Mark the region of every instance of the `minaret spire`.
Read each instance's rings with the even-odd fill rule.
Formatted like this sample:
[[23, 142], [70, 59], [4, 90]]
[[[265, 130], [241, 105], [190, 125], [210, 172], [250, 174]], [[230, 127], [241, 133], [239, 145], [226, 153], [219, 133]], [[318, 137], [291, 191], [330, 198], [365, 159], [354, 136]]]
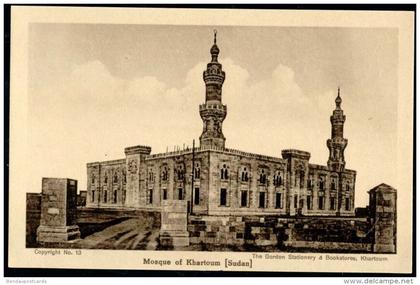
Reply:
[[203, 121], [203, 131], [200, 137], [200, 146], [224, 148], [225, 144], [225, 138], [222, 132], [222, 125], [227, 113], [226, 105], [222, 105], [222, 88], [225, 78], [225, 73], [222, 69], [222, 65], [218, 61], [218, 56], [220, 51], [217, 45], [217, 31], [214, 29], [214, 43], [210, 50], [211, 58], [211, 62], [208, 63], [206, 69], [203, 73], [203, 79], [205, 83], [206, 89], [205, 103], [200, 105], [200, 115]]
[[218, 55], [220, 51], [217, 45], [217, 30], [214, 30], [214, 43], [210, 50], [210, 51], [212, 58], [211, 62], [218, 62]]
[[338, 92], [337, 96], [335, 100], [336, 106], [336, 110], [341, 110], [341, 104], [342, 100], [340, 96], [340, 87], [338, 87], [338, 91], [337, 94]]

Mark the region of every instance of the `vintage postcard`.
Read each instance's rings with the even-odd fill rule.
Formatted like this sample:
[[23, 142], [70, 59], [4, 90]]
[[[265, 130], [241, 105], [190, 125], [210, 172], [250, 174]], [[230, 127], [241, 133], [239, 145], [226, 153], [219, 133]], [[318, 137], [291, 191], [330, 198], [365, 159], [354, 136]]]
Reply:
[[9, 230], [9, 268], [44, 268], [278, 272], [384, 273], [412, 273], [413, 263], [413, 153], [414, 13], [408, 11], [286, 10], [73, 7], [11, 7], [10, 141]]

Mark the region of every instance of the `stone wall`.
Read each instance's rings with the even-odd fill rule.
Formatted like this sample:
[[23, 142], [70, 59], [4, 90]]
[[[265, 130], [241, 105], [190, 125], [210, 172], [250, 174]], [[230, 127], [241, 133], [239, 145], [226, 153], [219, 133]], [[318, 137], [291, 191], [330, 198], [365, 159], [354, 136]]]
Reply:
[[338, 250], [348, 252], [366, 252], [371, 251], [372, 245], [371, 235], [369, 233], [371, 226], [368, 218], [330, 218], [322, 217], [300, 218], [281, 218], [274, 216], [259, 217], [251, 216], [189, 216], [188, 230], [191, 244], [228, 245], [249, 245], [259, 247], [273, 247], [281, 251], [291, 251], [303, 249], [334, 251]]
[[230, 217], [226, 216], [222, 217], [203, 216], [197, 217], [192, 216], [189, 221], [188, 228], [190, 239], [190, 244], [198, 244], [202, 243], [209, 244], [236, 245], [240, 245], [244, 244], [245, 223], [242, 217]]
[[292, 240], [299, 241], [331, 242], [352, 243], [372, 243], [371, 237], [367, 233], [371, 230], [372, 226], [367, 218], [316, 218], [300, 218], [295, 220], [291, 223], [289, 219], [279, 219], [279, 223], [288, 224], [290, 229], [290, 234], [292, 234]]
[[26, 193], [26, 247], [36, 247], [37, 243], [36, 238], [36, 231], [40, 224], [41, 214], [41, 193]]

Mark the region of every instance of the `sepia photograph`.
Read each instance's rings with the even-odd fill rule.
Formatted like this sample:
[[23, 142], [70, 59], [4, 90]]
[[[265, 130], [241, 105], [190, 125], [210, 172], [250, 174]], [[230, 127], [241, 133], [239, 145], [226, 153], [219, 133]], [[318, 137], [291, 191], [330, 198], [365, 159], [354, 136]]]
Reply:
[[15, 225], [9, 229], [9, 267], [107, 269], [339, 272], [371, 272], [410, 273], [412, 269], [413, 157], [413, 76], [414, 14], [406, 11], [327, 11], [107, 8], [77, 7], [13, 7], [11, 29], [10, 146], [9, 225]]

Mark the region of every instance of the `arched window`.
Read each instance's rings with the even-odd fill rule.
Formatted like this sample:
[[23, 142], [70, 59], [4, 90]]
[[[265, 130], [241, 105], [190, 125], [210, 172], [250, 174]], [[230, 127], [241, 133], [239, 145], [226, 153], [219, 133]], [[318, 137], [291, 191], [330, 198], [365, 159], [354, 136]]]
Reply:
[[96, 183], [95, 182], [95, 176], [96, 175], [92, 174], [91, 181], [92, 184]]
[[108, 182], [108, 178], [106, 174], [104, 178], [104, 183], [107, 184]]
[[331, 182], [331, 190], [336, 190], [336, 178], [334, 177], [332, 177]]
[[259, 180], [260, 184], [266, 184], [266, 174], [263, 168], [261, 171]]
[[320, 175], [319, 182], [319, 188], [320, 190], [324, 190], [324, 178], [321, 176]]
[[229, 175], [228, 170], [226, 164], [224, 164], [220, 172], [221, 176], [221, 179], [228, 179]]
[[178, 166], [177, 172], [177, 176], [178, 180], [183, 180], [184, 178], [184, 171], [182, 166], [180, 166], [182, 165]]
[[241, 180], [245, 182], [249, 181], [248, 180], [248, 172], [246, 167], [245, 166], [241, 174]]
[[303, 188], [304, 187], [304, 183], [305, 173], [302, 169], [300, 172], [300, 188]]
[[281, 171], [277, 171], [275, 175], [274, 176], [273, 182], [276, 187], [277, 187], [281, 186], [282, 182], [282, 178], [280, 172]]
[[199, 164], [196, 164], [194, 171], [194, 177], [195, 179], [199, 179], [200, 177], [200, 169]]
[[307, 187], [308, 189], [312, 189], [313, 187], [313, 178], [311, 175], [308, 179], [307, 183]]
[[114, 174], [113, 183], [118, 183], [118, 177], [117, 173]]
[[126, 183], [127, 182], [126, 173], [124, 170], [123, 175], [123, 183]]
[[164, 181], [168, 180], [168, 171], [166, 165], [163, 169], [162, 174], [162, 180]]

